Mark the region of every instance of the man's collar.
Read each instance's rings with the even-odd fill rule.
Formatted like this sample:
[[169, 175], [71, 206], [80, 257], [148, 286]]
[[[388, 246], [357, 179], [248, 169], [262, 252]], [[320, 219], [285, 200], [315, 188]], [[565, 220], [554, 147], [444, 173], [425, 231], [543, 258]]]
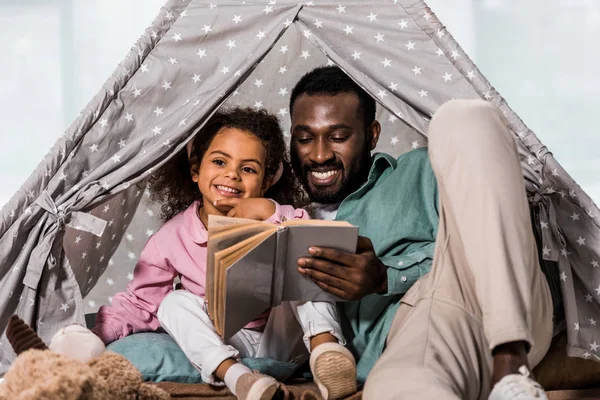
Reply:
[[205, 227], [198, 214], [199, 206], [200, 208], [201, 202], [196, 200], [184, 213], [184, 222], [189, 232], [190, 236], [195, 243], [201, 245], [207, 244], [208, 236], [207, 228]]

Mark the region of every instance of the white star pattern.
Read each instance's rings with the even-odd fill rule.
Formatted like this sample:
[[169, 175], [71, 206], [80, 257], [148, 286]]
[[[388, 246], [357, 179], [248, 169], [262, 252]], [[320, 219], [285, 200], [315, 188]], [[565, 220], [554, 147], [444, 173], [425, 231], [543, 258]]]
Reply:
[[164, 81], [163, 85], [161, 87], [166, 91], [171, 89], [171, 86], [172, 82], [170, 82]]
[[205, 33], [206, 34], [207, 34], [212, 31], [212, 28], [208, 25], [204, 25], [202, 29]]
[[408, 27], [408, 24], [406, 20], [402, 19], [398, 24], [402, 30], [403, 29], [404, 29]]
[[266, 37], [265, 32], [266, 31], [259, 31], [256, 36], [259, 39], [264, 39]]
[[377, 15], [372, 13], [370, 13], [367, 17], [371, 23], [372, 22], [377, 21]]
[[588, 293], [585, 297], [586, 302], [592, 302], [593, 297], [592, 295]]
[[577, 244], [578, 242], [579, 246], [581, 246], [585, 245], [586, 240], [587, 239], [580, 236], [579, 237], [577, 241]]
[[383, 35], [379, 33], [378, 32], [376, 36], [373, 37], [376, 39], [377, 43], [381, 42], [379, 41], [384, 41], [384, 35]]
[[306, 61], [310, 56], [310, 55], [309, 51], [305, 50], [306, 51], [302, 51], [301, 57], [305, 59]]
[[391, 91], [395, 91], [397, 90], [397, 86], [399, 86], [395, 83], [393, 82], [392, 81], [388, 87], [390, 90]]
[[195, 84], [196, 83], [201, 82], [201, 75], [197, 74], [194, 74], [192, 78], [191, 78]]
[[384, 59], [381, 63], [383, 64], [384, 68], [391, 67], [392, 63], [391, 65], [391, 60], [390, 60], [386, 58], [384, 58]]
[[341, 5], [340, 3], [337, 9], [337, 10], [339, 14], [347, 12], [346, 11], [346, 7]]
[[352, 55], [353, 59], [356, 60], [360, 59], [361, 57], [361, 53], [355, 50], [353, 54]]
[[412, 73], [413, 72], [415, 76], [418, 75], [419, 75], [423, 72], [421, 72], [421, 68], [420, 68], [416, 66], [412, 69]]
[[231, 20], [236, 24], [237, 24], [242, 21], [242, 20], [241, 16], [237, 15], [234, 15], [234, 18]]
[[415, 50], [415, 43], [411, 41], [410, 41], [404, 46], [406, 46], [408, 51], [413, 50]]
[[573, 213], [570, 217], [573, 221], [574, 223], [575, 221], [580, 219], [580, 215], [576, 213]]
[[235, 41], [233, 40], [229, 40], [226, 46], [230, 49], [228, 50], [230, 50], [236, 47]]
[[595, 340], [590, 346], [591, 351], [596, 352], [598, 348], [599, 347], [600, 347], [596, 342]]
[[346, 36], [351, 35], [349, 34], [353, 34], [353, 27], [348, 25], [347, 24], [345, 28], [344, 29], [345, 34], [346, 32]]
[[560, 275], [560, 280], [564, 282], [566, 282], [567, 278], [567, 276], [563, 270]]
[[201, 58], [205, 57], [206, 55], [206, 49], [199, 49], [197, 53], [195, 54], [197, 55]]

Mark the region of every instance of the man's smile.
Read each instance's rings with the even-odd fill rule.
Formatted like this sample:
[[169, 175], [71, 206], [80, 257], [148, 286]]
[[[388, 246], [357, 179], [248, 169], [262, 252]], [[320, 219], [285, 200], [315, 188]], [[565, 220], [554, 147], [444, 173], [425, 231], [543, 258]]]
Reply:
[[336, 181], [341, 174], [342, 169], [333, 169], [328, 171], [310, 171], [308, 175], [310, 180], [313, 185], [318, 186], [326, 186], [330, 185]]

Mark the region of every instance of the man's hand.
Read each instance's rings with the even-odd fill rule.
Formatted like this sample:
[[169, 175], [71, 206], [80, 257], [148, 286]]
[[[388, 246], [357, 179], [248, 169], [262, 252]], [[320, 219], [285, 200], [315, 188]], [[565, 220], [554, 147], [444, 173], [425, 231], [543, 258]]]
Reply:
[[298, 271], [313, 280], [316, 284], [324, 290], [346, 300], [358, 300], [372, 293], [379, 293], [387, 291], [387, 267], [376, 257], [372, 242], [368, 238], [359, 236], [356, 254], [349, 253], [333, 249], [320, 247], [312, 247], [308, 250], [312, 257], [298, 259]]
[[253, 219], [263, 221], [269, 218], [275, 213], [276, 209], [275, 203], [269, 199], [261, 198], [247, 198], [243, 199], [235, 198], [225, 198], [214, 201], [214, 204], [216, 208], [227, 210], [227, 216], [230, 217]]

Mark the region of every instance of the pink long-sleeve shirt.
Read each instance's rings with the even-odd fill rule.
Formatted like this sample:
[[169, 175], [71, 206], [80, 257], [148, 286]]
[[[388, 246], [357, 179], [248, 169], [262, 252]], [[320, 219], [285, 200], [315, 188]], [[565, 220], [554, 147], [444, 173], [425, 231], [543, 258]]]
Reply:
[[[196, 202], [167, 222], [147, 241], [134, 270], [134, 276], [127, 286], [126, 290], [115, 295], [110, 306], [102, 306], [98, 311], [93, 331], [107, 344], [136, 332], [153, 331], [161, 327], [156, 315], [161, 301], [173, 290], [174, 279], [179, 276], [184, 289], [204, 298], [205, 294], [208, 231], [196, 213], [200, 202]], [[275, 203], [277, 211], [265, 222], [278, 223], [291, 219], [309, 219], [308, 213], [304, 210]], [[265, 323], [263, 319], [255, 321], [252, 327]]]

